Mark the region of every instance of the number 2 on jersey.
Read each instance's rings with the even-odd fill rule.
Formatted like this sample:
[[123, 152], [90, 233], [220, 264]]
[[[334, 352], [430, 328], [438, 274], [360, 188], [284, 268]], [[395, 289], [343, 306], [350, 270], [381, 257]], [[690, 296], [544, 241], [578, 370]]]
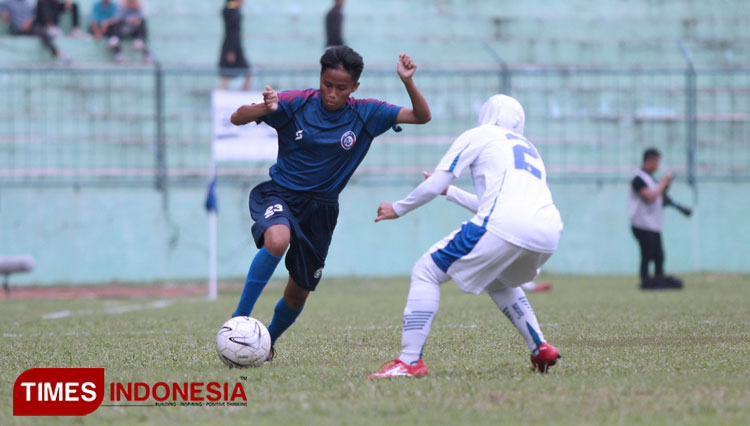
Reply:
[[514, 160], [515, 169], [524, 170], [541, 180], [542, 178], [542, 172], [538, 168], [526, 161], [526, 155], [529, 155], [531, 158], [538, 159], [539, 155], [534, 146], [526, 139], [512, 133], [509, 133], [505, 136], [510, 140], [520, 140], [522, 143], [513, 146]]

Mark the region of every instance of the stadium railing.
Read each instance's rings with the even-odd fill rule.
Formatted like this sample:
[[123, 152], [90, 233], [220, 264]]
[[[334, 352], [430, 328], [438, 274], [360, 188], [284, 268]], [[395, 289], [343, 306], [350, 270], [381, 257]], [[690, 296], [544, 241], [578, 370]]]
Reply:
[[[487, 97], [504, 89], [521, 101], [527, 113], [526, 135], [536, 144], [548, 167], [550, 183], [626, 181], [645, 147], [654, 146], [663, 151], [666, 166], [691, 183], [698, 181], [750, 181], [750, 69], [535, 69], [489, 68], [477, 69], [421, 69], [415, 79], [431, 105], [433, 121], [425, 126], [405, 126], [402, 133], [388, 132], [380, 137], [352, 181], [364, 184], [415, 178], [421, 170], [433, 167], [454, 137], [475, 124], [479, 106]], [[158, 66], [150, 67], [50, 67], [0, 68], [0, 169], [0, 186], [32, 185], [131, 185], [164, 187], [168, 185], [204, 185], [207, 178], [212, 127], [211, 94], [219, 80], [215, 69], [184, 69]], [[367, 69], [357, 96], [379, 98], [398, 105], [409, 105], [408, 97], [394, 70]], [[318, 69], [265, 69], [254, 69], [255, 87], [270, 85], [278, 90], [318, 87]], [[217, 172], [224, 183], [254, 181], [266, 175], [269, 163], [222, 163]]]

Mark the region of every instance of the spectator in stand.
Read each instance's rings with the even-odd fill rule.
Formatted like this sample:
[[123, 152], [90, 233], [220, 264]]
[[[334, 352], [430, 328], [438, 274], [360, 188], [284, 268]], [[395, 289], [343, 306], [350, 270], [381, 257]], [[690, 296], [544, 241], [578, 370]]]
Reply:
[[242, 44], [242, 32], [241, 27], [242, 17], [241, 8], [243, 4], [243, 0], [227, 0], [222, 12], [225, 30], [225, 34], [220, 55], [219, 65], [221, 78], [220, 89], [226, 89], [229, 79], [239, 77], [244, 75], [245, 79], [242, 88], [244, 90], [249, 90], [251, 83], [251, 77], [250, 68], [243, 51]]
[[43, 26], [39, 25], [35, 20], [33, 7], [25, 0], [5, 0], [0, 3], [0, 15], [2, 19], [9, 27], [11, 34], [16, 35], [25, 35], [38, 36], [44, 45], [52, 54], [56, 58], [64, 59], [64, 55], [54, 44], [52, 38]]
[[110, 0], [98, 0], [93, 6], [89, 23], [89, 30], [96, 40], [101, 40], [106, 37], [110, 37], [114, 35], [117, 19], [117, 7], [116, 3]]
[[72, 26], [70, 36], [82, 38], [87, 37], [79, 28], [79, 11], [77, 3], [70, 0], [38, 0], [36, 8], [36, 22], [48, 30], [49, 35], [54, 36], [60, 36], [62, 33], [58, 26], [61, 15], [66, 12], [71, 12]]
[[343, 18], [343, 14], [342, 10], [345, 0], [335, 0], [334, 5], [329, 11], [326, 16], [325, 22], [327, 38], [326, 47], [344, 45], [342, 33]]
[[115, 56], [115, 60], [124, 63], [125, 59], [121, 52], [120, 41], [128, 39], [133, 39], [133, 46], [135, 50], [142, 51], [144, 62], [149, 63], [154, 62], [147, 46], [147, 30], [145, 17], [140, 0], [124, 0], [118, 11], [115, 24], [114, 35], [109, 38], [108, 42], [111, 49]]

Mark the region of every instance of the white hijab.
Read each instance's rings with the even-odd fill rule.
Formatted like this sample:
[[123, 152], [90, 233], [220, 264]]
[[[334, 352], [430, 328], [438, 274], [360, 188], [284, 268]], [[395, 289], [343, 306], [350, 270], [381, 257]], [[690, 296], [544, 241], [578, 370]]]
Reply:
[[517, 100], [509, 96], [501, 94], [498, 94], [491, 97], [484, 103], [480, 109], [478, 121], [478, 126], [487, 124], [491, 124], [509, 129], [523, 136], [525, 120], [525, 114], [522, 106]]

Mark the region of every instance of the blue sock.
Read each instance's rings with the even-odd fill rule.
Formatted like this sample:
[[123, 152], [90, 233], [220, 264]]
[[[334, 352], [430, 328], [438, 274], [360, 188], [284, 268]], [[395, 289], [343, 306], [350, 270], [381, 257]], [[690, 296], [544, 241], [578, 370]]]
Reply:
[[255, 257], [250, 267], [239, 303], [233, 316], [249, 316], [256, 302], [268, 281], [272, 275], [281, 258], [273, 255], [263, 246]]
[[304, 308], [302, 308], [295, 310], [287, 306], [282, 297], [276, 305], [274, 315], [268, 328], [271, 338], [272, 344], [293, 324]]

